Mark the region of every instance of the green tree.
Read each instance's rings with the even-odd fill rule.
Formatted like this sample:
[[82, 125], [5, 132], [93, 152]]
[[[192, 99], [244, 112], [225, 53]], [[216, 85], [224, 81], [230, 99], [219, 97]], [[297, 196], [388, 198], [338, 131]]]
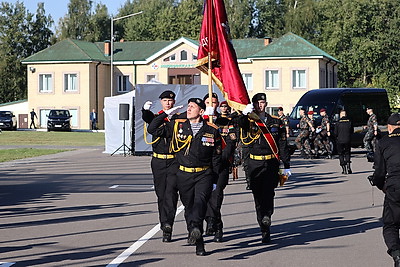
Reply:
[[187, 37], [198, 40], [200, 31], [200, 27], [202, 22], [203, 16], [202, 11], [203, 13], [203, 6], [204, 0], [182, 0], [177, 7], [176, 12], [176, 30], [178, 37], [182, 36]]
[[90, 24], [89, 32], [86, 38], [86, 40], [93, 42], [99, 41], [110, 40], [110, 17], [108, 14], [108, 10], [106, 6], [102, 4], [97, 4], [94, 12], [91, 16], [89, 20]]
[[318, 16], [317, 5], [318, 1], [314, 0], [287, 0], [288, 8], [284, 15], [285, 19], [285, 32], [292, 32], [303, 37], [308, 40], [312, 40], [316, 34], [315, 29], [318, 22]]
[[90, 35], [91, 30], [90, 27], [91, 10], [93, 1], [91, 0], [70, 0], [68, 7], [68, 12], [64, 17], [60, 19], [59, 24], [59, 28], [58, 30], [59, 34], [58, 38], [61, 40], [68, 38], [71, 38], [81, 40], [86, 40], [91, 38]]
[[251, 28], [252, 16], [253, 10], [254, 0], [247, 1], [241, 0], [225, 0], [225, 4], [229, 25], [231, 37], [234, 39], [245, 38], [250, 36]]
[[255, 0], [254, 7], [253, 15], [253, 19], [251, 27], [251, 31], [250, 35], [253, 37], [263, 38], [264, 37], [279, 37], [285, 33], [285, 16], [287, 9], [285, 0]]
[[[40, 51], [50, 46], [53, 35], [51, 28], [54, 22], [51, 15], [46, 16], [45, 12], [44, 3], [40, 2], [39, 1], [36, 13], [34, 16], [34, 20], [29, 23], [29, 27], [30, 45], [29, 50], [26, 52], [30, 55]], [[28, 17], [28, 23], [30, 20]]]

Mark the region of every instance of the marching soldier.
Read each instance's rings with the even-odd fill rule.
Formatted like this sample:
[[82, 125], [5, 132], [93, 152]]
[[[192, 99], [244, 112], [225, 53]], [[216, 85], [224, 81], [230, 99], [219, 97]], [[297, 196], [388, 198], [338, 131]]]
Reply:
[[377, 137], [379, 132], [378, 125], [377, 116], [373, 113], [373, 109], [371, 108], [367, 108], [366, 111], [369, 116], [369, 118], [366, 126], [364, 126], [364, 129], [368, 129], [363, 139], [364, 146], [367, 151], [367, 154], [373, 154], [374, 152], [374, 146], [373, 142], [376, 137]]
[[374, 160], [374, 174], [369, 178], [372, 185], [376, 186], [385, 193], [383, 208], [383, 214], [382, 218], [383, 222], [383, 237], [388, 249], [388, 254], [393, 257], [395, 267], [400, 267], [400, 242], [399, 238], [400, 220], [400, 135], [400, 113], [394, 113], [388, 119], [388, 135], [384, 137], [377, 142]]
[[[151, 167], [153, 175], [155, 191], [158, 199], [158, 206], [159, 218], [163, 235], [163, 242], [171, 242], [172, 229], [177, 208], [178, 194], [176, 186], [176, 174], [178, 166], [175, 160], [175, 155], [169, 151], [171, 137], [153, 134], [152, 138], [152, 142], [147, 144], [152, 144], [153, 151], [151, 163]], [[162, 92], [159, 96], [162, 108], [157, 114], [153, 114], [150, 110], [152, 103], [151, 101], [147, 101], [144, 105], [142, 111], [142, 118], [146, 123], [150, 124], [154, 118], [160, 116], [160, 114], [166, 114], [174, 107], [175, 101], [175, 93], [169, 90]], [[171, 116], [167, 116], [163, 119], [163, 123], [167, 123], [170, 120]]]
[[[213, 104], [212, 110], [207, 107], [206, 114], [208, 116], [213, 116], [214, 122], [218, 127], [223, 143], [222, 158], [220, 171], [215, 190], [213, 190], [207, 206], [206, 219], [207, 224], [206, 229], [206, 235], [214, 235], [214, 242], [222, 242], [223, 234], [223, 225], [221, 211], [224, 195], [224, 191], [229, 180], [229, 172], [233, 158], [233, 154], [235, 150], [237, 140], [234, 126], [230, 117], [228, 117], [227, 109], [223, 108], [221, 114], [217, 114], [215, 109], [217, 101], [216, 97], [213, 97], [212, 105]], [[209, 102], [209, 98], [207, 94], [204, 98], [207, 105]], [[227, 102], [223, 101], [222, 103], [227, 106]]]
[[315, 138], [315, 122], [313, 116], [314, 112], [312, 111], [308, 111], [307, 116], [307, 122], [309, 135], [308, 136], [304, 141], [304, 147], [305, 153], [307, 158], [315, 158], [313, 157], [317, 154], [313, 150], [311, 146], [314, 142]]
[[327, 158], [331, 159], [332, 158], [332, 154], [331, 150], [329, 136], [330, 138], [330, 122], [329, 118], [326, 113], [326, 109], [322, 108], [320, 111], [320, 115], [322, 119], [321, 121], [321, 125], [316, 128], [318, 132], [315, 139], [314, 144], [316, 151], [318, 151], [318, 149], [322, 150], [322, 154], [326, 154]]
[[[305, 145], [305, 141], [309, 138], [310, 134], [310, 129], [313, 130], [313, 127], [309, 127], [313, 125], [309, 122], [309, 117], [305, 113], [305, 109], [300, 109], [300, 121], [298, 125], [298, 127], [300, 130], [299, 135], [296, 137], [295, 142], [296, 145], [298, 150], [300, 150], [302, 156], [306, 157], [310, 157], [304, 152], [303, 145]], [[309, 154], [311, 149], [312, 148], [309, 148]]]
[[288, 116], [285, 115], [283, 111], [283, 107], [279, 107], [278, 110], [278, 114], [279, 120], [280, 118], [283, 123], [285, 127], [286, 131], [286, 138], [289, 138], [290, 136], [290, 131], [289, 120]]
[[[274, 211], [274, 202], [275, 190], [279, 181], [279, 170], [280, 160], [282, 160], [284, 167], [284, 175], [291, 176], [289, 157], [289, 152], [286, 140], [286, 131], [282, 122], [278, 117], [272, 116], [265, 112], [267, 105], [265, 93], [258, 93], [252, 97], [252, 104], [247, 105], [243, 111], [243, 115], [239, 120], [239, 125], [248, 135], [252, 140], [248, 145], [250, 152], [248, 162], [248, 174], [250, 178], [250, 186], [254, 199], [258, 223], [262, 233], [262, 243], [270, 243], [270, 233], [271, 217]], [[259, 117], [254, 119], [250, 114], [253, 110]]]
[[[176, 119], [163, 126], [163, 120], [168, 116], [165, 112], [156, 117], [149, 126], [148, 133], [170, 136], [172, 140], [171, 143], [171, 152], [176, 153], [176, 160], [179, 166], [177, 173], [177, 184], [182, 203], [185, 207], [185, 214], [189, 235], [188, 242], [196, 245], [196, 255], [203, 256], [205, 252], [203, 237], [203, 222], [206, 214], [207, 204], [220, 170], [222, 149], [221, 144], [221, 138], [217, 126], [204, 120], [202, 116], [206, 108], [204, 101], [199, 98], [189, 98], [185, 119]], [[177, 112], [174, 107], [172, 113]]]

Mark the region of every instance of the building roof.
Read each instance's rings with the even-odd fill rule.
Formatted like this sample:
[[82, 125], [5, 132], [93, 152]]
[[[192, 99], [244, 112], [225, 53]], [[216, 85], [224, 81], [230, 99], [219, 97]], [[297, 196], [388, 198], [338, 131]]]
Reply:
[[[341, 62], [327, 53], [300, 37], [292, 33], [287, 33], [266, 46], [263, 39], [256, 39], [252, 38], [246, 39], [238, 39], [232, 40], [238, 59], [259, 59], [263, 58], [324, 57], [337, 62]], [[83, 41], [70, 39], [66, 39], [37, 53], [26, 58], [22, 62], [26, 64], [33, 63], [58, 62], [89, 62], [93, 61], [100, 62], [110, 62], [110, 57], [104, 55], [104, 42], [98, 42], [94, 43]], [[194, 47], [198, 47], [199, 42], [189, 38], [183, 37], [174, 41], [138, 41], [114, 42], [114, 56], [113, 60], [116, 62], [131, 61], [141, 62], [146, 64], [157, 56], [170, 50], [182, 43], [186, 43]]]
[[253, 55], [249, 56], [249, 58], [282, 58], [307, 57], [324, 57], [337, 62], [341, 62], [340, 61], [327, 53], [296, 34], [289, 32], [281, 37], [276, 39], [271, 43]]

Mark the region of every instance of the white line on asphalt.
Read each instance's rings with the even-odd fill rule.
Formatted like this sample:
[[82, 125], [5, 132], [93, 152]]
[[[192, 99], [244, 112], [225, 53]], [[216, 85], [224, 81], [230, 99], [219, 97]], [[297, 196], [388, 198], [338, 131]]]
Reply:
[[8, 267], [14, 265], [15, 263], [0, 262], [0, 267]]
[[114, 185], [109, 187], [110, 189], [114, 189], [120, 187], [151, 187], [149, 188], [154, 189], [154, 185]]
[[[122, 263], [138, 249], [143, 245], [157, 233], [160, 229], [160, 224], [158, 224], [155, 226], [148, 232], [123, 252], [116, 258], [110, 263], [106, 266], [109, 267], [117, 267], [118, 265]], [[175, 217], [176, 216], [183, 210], [184, 210], [184, 206], [182, 205], [177, 209]]]

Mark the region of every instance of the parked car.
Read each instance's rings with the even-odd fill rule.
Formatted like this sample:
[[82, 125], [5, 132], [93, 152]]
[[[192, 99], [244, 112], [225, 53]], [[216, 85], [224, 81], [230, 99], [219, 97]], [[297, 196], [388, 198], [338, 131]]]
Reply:
[[0, 111], [0, 129], [15, 130], [17, 129], [17, 120], [15, 116], [12, 111]]
[[[314, 110], [314, 118], [317, 126], [321, 124], [320, 109], [325, 108], [331, 122], [332, 130], [339, 119], [339, 114], [340, 110], [345, 109], [349, 118], [352, 122], [355, 130], [352, 139], [352, 147], [358, 147], [363, 146], [363, 138], [366, 132], [362, 126], [367, 124], [369, 116], [366, 112], [367, 107], [372, 108], [378, 119], [378, 123], [383, 129], [390, 114], [390, 108], [387, 93], [385, 89], [371, 88], [328, 88], [324, 89], [316, 89], [308, 91], [303, 95], [293, 109], [289, 118], [290, 122], [291, 133], [289, 139], [289, 145], [293, 153], [295, 149], [294, 141], [299, 133], [298, 125], [300, 118], [299, 112], [302, 107], [307, 111]], [[337, 148], [334, 144], [335, 139], [331, 137], [332, 149]]]
[[69, 110], [63, 109], [52, 109], [54, 110], [50, 110], [49, 114], [47, 115], [48, 119], [47, 124], [47, 131], [57, 130], [66, 131], [71, 131], [71, 124], [70, 122], [72, 115], [70, 115]]

